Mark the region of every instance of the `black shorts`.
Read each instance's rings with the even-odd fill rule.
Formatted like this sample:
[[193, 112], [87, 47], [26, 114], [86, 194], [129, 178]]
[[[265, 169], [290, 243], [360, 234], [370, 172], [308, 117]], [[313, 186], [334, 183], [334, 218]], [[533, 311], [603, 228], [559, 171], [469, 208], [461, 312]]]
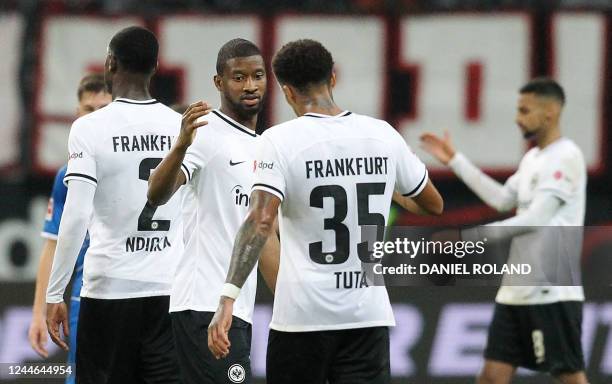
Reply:
[[177, 354], [180, 368], [181, 384], [220, 384], [251, 383], [251, 374], [250, 357], [252, 330], [251, 324], [234, 316], [228, 336], [231, 343], [229, 355], [221, 359], [217, 359], [213, 356], [208, 347], [208, 337], [207, 330], [214, 314], [210, 312], [187, 311], [171, 313], [173, 330], [177, 348]]
[[387, 327], [373, 327], [343, 330], [308, 332], [282, 332], [270, 329], [266, 362], [267, 384], [344, 384], [383, 384], [390, 383], [390, 367], [389, 332]]
[[77, 383], [113, 384], [130, 383], [178, 383], [178, 367], [172, 334], [170, 317], [168, 313], [169, 296], [157, 296], [140, 298], [108, 300], [104, 299], [81, 298], [77, 339], [76, 374]]
[[485, 352], [486, 359], [504, 362], [512, 365], [549, 373], [554, 376], [566, 373], [572, 373], [583, 371], [585, 367], [581, 341], [582, 302], [576, 301], [566, 301], [548, 304], [530, 305], [507, 305], [496, 303], [493, 320], [490, 326], [487, 345]]

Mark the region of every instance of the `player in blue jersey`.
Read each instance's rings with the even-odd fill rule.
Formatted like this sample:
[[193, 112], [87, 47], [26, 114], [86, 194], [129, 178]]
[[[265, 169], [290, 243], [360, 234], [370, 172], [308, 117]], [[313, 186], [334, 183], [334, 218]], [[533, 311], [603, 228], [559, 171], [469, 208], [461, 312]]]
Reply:
[[[47, 287], [56, 246], [60, 223], [68, 188], [62, 183], [66, 172], [66, 164], [56, 174], [51, 194], [49, 201], [42, 234], [45, 240], [41, 254], [37, 275], [35, 297], [33, 307], [33, 314], [28, 336], [32, 347], [41, 357], [48, 357], [46, 346], [48, 339], [45, 298]], [[78, 98], [77, 117], [83, 116], [105, 106], [111, 102], [111, 95], [107, 92], [102, 74], [88, 74], [80, 82], [77, 93]], [[89, 237], [87, 236], [81, 248], [75, 268], [75, 274], [72, 287], [70, 310], [70, 347], [68, 359], [69, 364], [75, 364], [77, 324], [79, 309], [79, 298], [82, 282], [83, 257], [89, 245]], [[74, 375], [70, 375], [66, 382], [74, 384]]]

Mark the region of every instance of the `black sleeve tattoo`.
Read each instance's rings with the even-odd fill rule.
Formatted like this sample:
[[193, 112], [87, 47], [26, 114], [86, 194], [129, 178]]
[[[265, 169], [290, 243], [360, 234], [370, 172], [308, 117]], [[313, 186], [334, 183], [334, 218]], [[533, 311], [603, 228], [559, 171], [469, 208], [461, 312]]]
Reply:
[[268, 235], [260, 232], [257, 228], [257, 223], [247, 219], [241, 227], [236, 237], [233, 249], [227, 279], [225, 281], [241, 288], [253, 269], [259, 257], [263, 247], [267, 240]]

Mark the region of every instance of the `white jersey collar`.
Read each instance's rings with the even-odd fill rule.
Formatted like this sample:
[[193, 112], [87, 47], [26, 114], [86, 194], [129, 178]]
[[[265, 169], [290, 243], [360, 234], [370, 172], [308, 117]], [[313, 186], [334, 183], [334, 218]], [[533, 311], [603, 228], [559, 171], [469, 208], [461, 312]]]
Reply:
[[550, 144], [543, 148], [541, 148], [537, 146], [534, 148], [537, 148], [537, 153], [540, 154], [545, 153], [551, 150], [551, 148], [553, 148], [566, 141], [567, 139], [566, 137], [562, 136], [550, 143]]
[[117, 102], [125, 103], [129, 104], [146, 105], [154, 104], [159, 103], [156, 99], [142, 100], [136, 100], [125, 98], [116, 98], [116, 99], [112, 101]]
[[334, 116], [330, 115], [328, 115], [311, 112], [307, 113], [302, 116], [305, 116], [319, 118], [333, 118], [344, 117], [350, 115], [351, 113], [352, 112], [346, 110]]
[[254, 130], [250, 129], [242, 124], [239, 123], [219, 110], [220, 109], [215, 109], [210, 112], [214, 114], [218, 117], [234, 128], [235, 128], [253, 137], [257, 137], [257, 135]]

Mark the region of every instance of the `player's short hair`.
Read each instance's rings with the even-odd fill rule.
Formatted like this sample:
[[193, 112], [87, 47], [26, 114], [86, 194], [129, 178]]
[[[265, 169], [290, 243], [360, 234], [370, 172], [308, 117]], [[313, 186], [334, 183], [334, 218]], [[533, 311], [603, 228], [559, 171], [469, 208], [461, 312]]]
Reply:
[[261, 56], [261, 51], [255, 44], [248, 40], [240, 38], [235, 38], [225, 43], [220, 49], [218, 53], [216, 65], [216, 70], [218, 75], [222, 75], [226, 64], [229, 59], [253, 56], [257, 55]]
[[158, 57], [159, 46], [157, 38], [152, 32], [145, 28], [137, 26], [132, 26], [123, 29], [114, 35], [109, 44], [109, 48], [117, 59], [121, 67], [126, 71], [135, 73], [148, 74], [152, 72], [156, 66]]
[[92, 73], [84, 76], [81, 80], [78, 87], [77, 91], [77, 95], [79, 102], [85, 92], [91, 92], [96, 94], [106, 90], [106, 84], [104, 80], [104, 75], [101, 73]]
[[272, 64], [275, 75], [278, 81], [282, 84], [287, 84], [296, 88], [301, 92], [306, 91], [310, 86], [323, 84], [329, 82], [332, 75], [334, 62], [331, 54], [320, 42], [309, 39], [301, 39], [286, 44], [276, 53]]
[[544, 77], [539, 77], [531, 80], [520, 88], [519, 92], [522, 94], [528, 93], [532, 93], [536, 95], [536, 96], [540, 96], [554, 99], [564, 106], [566, 100], [564, 91], [560, 84], [559, 84], [554, 80], [550, 78]]

